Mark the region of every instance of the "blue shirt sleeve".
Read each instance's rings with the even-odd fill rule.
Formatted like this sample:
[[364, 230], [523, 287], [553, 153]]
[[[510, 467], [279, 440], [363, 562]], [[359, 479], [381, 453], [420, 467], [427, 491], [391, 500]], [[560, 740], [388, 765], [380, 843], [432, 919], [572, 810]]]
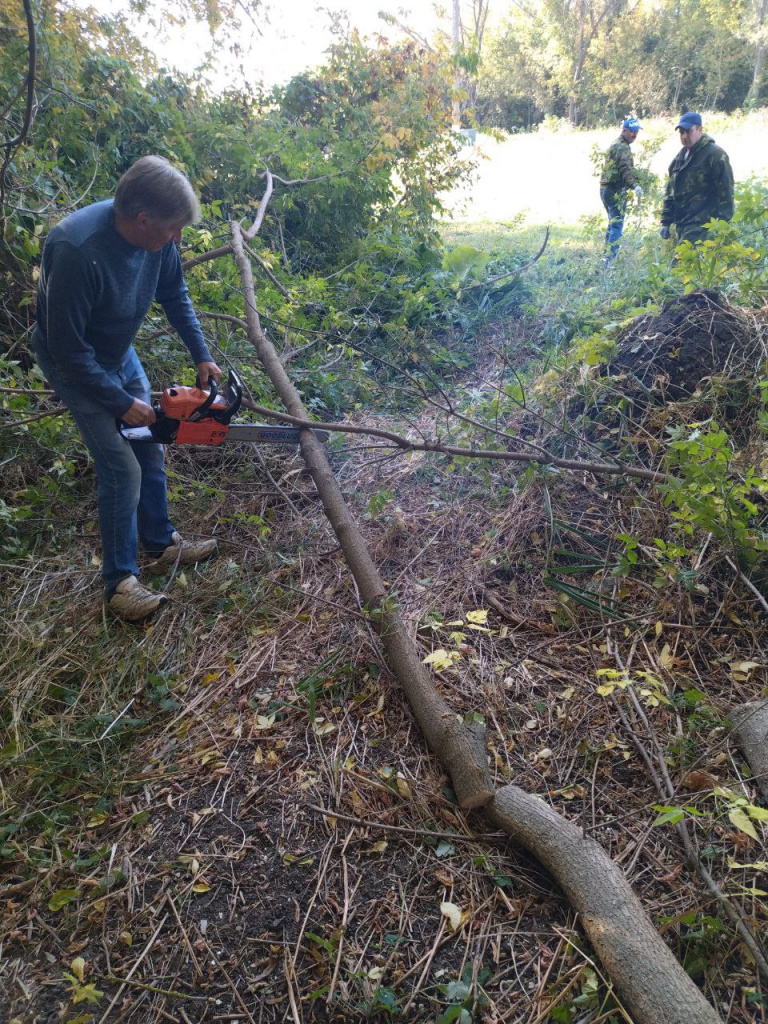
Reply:
[[85, 336], [92, 310], [98, 303], [100, 291], [99, 273], [93, 262], [84, 257], [79, 249], [64, 241], [58, 241], [45, 256], [42, 269], [47, 277], [45, 292], [46, 345], [51, 358], [65, 381], [104, 406], [119, 419], [133, 404], [133, 398], [109, 377], [96, 360], [94, 349], [86, 340]]
[[180, 256], [175, 243], [170, 242], [163, 248], [161, 264], [155, 298], [162, 306], [169, 322], [177, 331], [187, 347], [195, 363], [213, 360], [203, 336], [200, 324], [191, 302], [188, 289], [183, 274]]

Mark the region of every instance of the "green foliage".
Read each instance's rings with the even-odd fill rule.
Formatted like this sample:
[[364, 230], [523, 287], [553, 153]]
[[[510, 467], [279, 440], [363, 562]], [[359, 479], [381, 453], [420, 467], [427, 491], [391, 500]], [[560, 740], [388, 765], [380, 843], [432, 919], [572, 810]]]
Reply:
[[704, 288], [714, 288], [727, 295], [735, 302], [749, 306], [762, 304], [768, 285], [768, 187], [752, 179], [735, 187], [735, 216], [730, 223], [717, 220], [708, 223], [708, 238], [698, 243], [684, 242], [676, 248], [676, 261], [672, 268], [673, 279], [681, 284], [686, 292]]
[[539, 0], [512, 8], [501, 26], [488, 39], [478, 81], [478, 118], [481, 123], [511, 130], [530, 127], [552, 117], [566, 117], [578, 124], [618, 123], [630, 111], [651, 115], [678, 109], [713, 109], [731, 111], [745, 104], [754, 105], [752, 82], [756, 50], [744, 44], [745, 38], [758, 43], [761, 29], [754, 21], [749, 4], [734, 4], [727, 0], [664, 0], [660, 3], [628, 5], [614, 0], [594, 0], [576, 5], [563, 0]]
[[473, 985], [474, 968], [472, 964], [467, 964], [460, 977], [437, 986], [446, 1007], [437, 1018], [437, 1024], [471, 1024], [478, 1019], [475, 1014], [480, 1013], [488, 1004], [488, 999], [482, 987], [491, 979], [491, 973], [486, 967], [480, 970]]
[[666, 505], [672, 509], [673, 518], [683, 534], [690, 537], [696, 528], [711, 533], [725, 544], [742, 565], [748, 567], [754, 564], [758, 555], [768, 550], [768, 526], [755, 498], [768, 492], [768, 482], [750, 465], [739, 472], [732, 440], [715, 422], [671, 428], [667, 459], [671, 478], [663, 487]]
[[[290, 329], [293, 347], [303, 351], [292, 362], [309, 409], [323, 417], [337, 416], [359, 401], [373, 408], [381, 387], [404, 368], [418, 382], [467, 366], [472, 354], [470, 344], [484, 318], [519, 302], [523, 293], [516, 279], [494, 294], [462, 288], [492, 257], [478, 252], [469, 271], [455, 254], [444, 257], [433, 219], [447, 190], [469, 173], [470, 163], [455, 160], [460, 144], [451, 129], [447, 97], [453, 72], [437, 55], [416, 53], [413, 43], [369, 49], [354, 39], [334, 48], [326, 65], [268, 93], [249, 91], [210, 97], [191, 79], [163, 75], [121, 23], [97, 17], [92, 11], [61, 10], [40, 36], [40, 87], [35, 123], [26, 144], [13, 153], [6, 175], [0, 282], [7, 298], [0, 313], [4, 344], [23, 355], [20, 362], [0, 366], [2, 384], [21, 389], [1, 402], [18, 420], [34, 417], [40, 401], [21, 392], [41, 387], [24, 346], [33, 324], [35, 282], [42, 242], [51, 225], [74, 208], [112, 193], [117, 179], [136, 157], [149, 151], [163, 154], [186, 170], [201, 193], [205, 221], [185, 234], [188, 255], [204, 251], [225, 241], [230, 217], [251, 220], [263, 191], [266, 166], [277, 176], [275, 192], [253, 246], [270, 276], [258, 275], [259, 310], [267, 328], [280, 335]], [[4, 550], [17, 557], [30, 549], [24, 522], [46, 500], [69, 501], [78, 488], [86, 455], [68, 417], [35, 420], [2, 440], [15, 453], [20, 438], [35, 456], [18, 461], [19, 487], [3, 497]], [[199, 309], [243, 318], [240, 285], [232, 259], [192, 267], [187, 276], [193, 300]], [[146, 326], [152, 345], [137, 340], [155, 388], [171, 379], [190, 382], [193, 372], [182, 346], [164, 333], [164, 319], [151, 317]], [[241, 370], [255, 400], [268, 405], [274, 400], [241, 336], [217, 330], [218, 346]], [[0, 72], [7, 95], [24, 67], [24, 46], [19, 46]]]

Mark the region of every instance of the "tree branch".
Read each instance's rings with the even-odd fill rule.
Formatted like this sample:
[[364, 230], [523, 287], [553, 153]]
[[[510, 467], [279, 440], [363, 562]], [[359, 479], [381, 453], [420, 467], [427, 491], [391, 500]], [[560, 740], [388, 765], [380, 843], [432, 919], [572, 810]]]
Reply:
[[0, 143], [0, 148], [4, 148], [8, 151], [21, 145], [25, 140], [33, 122], [34, 110], [34, 94], [36, 59], [36, 38], [33, 14], [30, 0], [22, 0], [25, 12], [28, 37], [28, 69], [26, 77], [26, 86], [27, 96], [23, 120], [21, 128], [15, 137], [7, 141]]
[[509, 271], [491, 279], [477, 282], [463, 289], [463, 291], [471, 291], [481, 287], [487, 288], [503, 280], [514, 276], [518, 276], [535, 264], [542, 257], [548, 243], [550, 228], [547, 226], [543, 243], [534, 257], [522, 266]]

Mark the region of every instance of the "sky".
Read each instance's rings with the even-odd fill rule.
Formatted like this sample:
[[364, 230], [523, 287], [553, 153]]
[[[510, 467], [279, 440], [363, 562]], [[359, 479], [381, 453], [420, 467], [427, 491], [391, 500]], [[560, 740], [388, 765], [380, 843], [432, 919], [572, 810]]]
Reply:
[[[406, 21], [417, 31], [430, 35], [439, 21], [430, 0], [336, 0], [272, 0], [264, 0], [264, 12], [258, 23], [261, 34], [251, 29], [249, 51], [244, 59], [230, 63], [210, 76], [212, 86], [217, 89], [242, 83], [240, 64], [250, 81], [262, 80], [265, 85], [282, 84], [300, 72], [323, 63], [323, 53], [333, 41], [330, 10], [365, 35], [396, 32], [378, 19], [377, 12], [383, 10], [396, 14], [404, 8], [407, 12]], [[134, 17], [129, 19], [137, 35], [156, 55], [163, 64], [189, 72], [200, 65], [210, 44], [207, 27], [198, 24], [170, 27], [166, 38], [159, 38], [157, 31]], [[125, 9], [125, 0], [80, 0], [82, 6], [92, 6], [104, 14], [113, 14]], [[451, 6], [449, 0], [441, 6]]]

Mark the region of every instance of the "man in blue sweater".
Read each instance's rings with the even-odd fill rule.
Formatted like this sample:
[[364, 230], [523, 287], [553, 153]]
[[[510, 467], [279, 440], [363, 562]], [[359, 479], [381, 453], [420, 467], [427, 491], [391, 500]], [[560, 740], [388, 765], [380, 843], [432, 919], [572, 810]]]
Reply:
[[165, 595], [145, 588], [138, 582], [138, 541], [159, 568], [195, 563], [216, 551], [216, 540], [186, 541], [175, 531], [168, 515], [163, 446], [151, 443], [129, 442], [118, 433], [116, 419], [132, 426], [150, 425], [156, 419], [151, 405], [149, 381], [131, 344], [153, 300], [158, 301], [190, 352], [202, 384], [222, 376], [207, 347], [184, 280], [178, 248], [183, 228], [195, 221], [200, 211], [189, 179], [159, 156], [146, 156], [134, 163], [119, 181], [114, 199], [91, 205], [66, 217], [51, 231], [44, 248], [37, 295], [37, 326], [31, 342], [40, 365], [60, 399], [67, 405], [95, 462], [98, 486], [99, 525], [102, 543], [102, 570], [107, 606], [116, 616], [135, 623], [150, 617], [168, 600]]

